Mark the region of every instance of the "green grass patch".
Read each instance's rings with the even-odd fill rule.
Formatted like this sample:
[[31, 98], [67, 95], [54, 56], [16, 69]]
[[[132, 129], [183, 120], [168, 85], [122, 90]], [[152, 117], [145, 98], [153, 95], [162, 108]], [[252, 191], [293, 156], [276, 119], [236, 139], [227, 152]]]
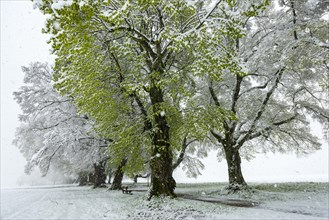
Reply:
[[329, 187], [329, 183], [309, 182], [290, 182], [288, 183], [269, 183], [257, 184], [251, 185], [254, 189], [263, 191], [278, 192], [307, 192], [324, 191], [328, 191]]

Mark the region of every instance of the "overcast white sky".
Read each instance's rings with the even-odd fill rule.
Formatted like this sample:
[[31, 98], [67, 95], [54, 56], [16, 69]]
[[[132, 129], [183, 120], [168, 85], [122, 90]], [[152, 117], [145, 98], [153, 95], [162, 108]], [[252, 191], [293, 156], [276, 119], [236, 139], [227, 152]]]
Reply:
[[19, 124], [18, 119], [18, 115], [20, 111], [19, 107], [13, 99], [13, 92], [18, 90], [23, 81], [23, 74], [21, 70], [21, 66], [25, 66], [34, 61], [50, 62], [52, 61], [49, 50], [50, 46], [46, 44], [47, 36], [41, 34], [41, 29], [44, 25], [44, 21], [42, 15], [39, 11], [33, 9], [31, 1], [27, 0], [13, 1], [0, 0], [1, 4], [1, 93], [1, 186], [6, 186], [15, 184], [18, 177], [23, 175], [25, 160], [21, 155], [16, 147], [12, 145], [12, 140], [14, 139], [15, 129]]
[[[49, 52], [50, 46], [46, 43], [48, 36], [41, 34], [41, 29], [44, 24], [44, 16], [37, 10], [33, 10], [32, 3], [28, 0], [0, 0], [1, 4], [1, 187], [6, 187], [15, 186], [18, 178], [24, 174], [25, 159], [20, 154], [17, 148], [11, 144], [14, 138], [15, 128], [19, 125], [18, 118], [20, 111], [19, 107], [13, 99], [12, 93], [22, 86], [23, 74], [21, 70], [21, 66], [25, 66], [34, 61], [48, 62], [52, 63], [53, 59]], [[299, 158], [292, 154], [286, 155], [279, 154], [273, 155], [258, 155], [252, 162], [242, 161], [242, 167], [247, 182], [254, 181], [271, 182], [280, 181], [329, 181], [328, 176], [328, 152], [328, 144], [324, 143], [321, 150], [307, 157]], [[215, 152], [205, 161], [206, 169], [201, 177], [196, 180], [192, 179], [188, 180], [180, 170], [175, 173], [175, 178], [178, 182], [185, 181], [212, 182], [227, 181], [227, 169], [225, 160], [219, 163], [216, 160]], [[320, 127], [316, 124], [313, 125], [315, 134], [321, 134]]]

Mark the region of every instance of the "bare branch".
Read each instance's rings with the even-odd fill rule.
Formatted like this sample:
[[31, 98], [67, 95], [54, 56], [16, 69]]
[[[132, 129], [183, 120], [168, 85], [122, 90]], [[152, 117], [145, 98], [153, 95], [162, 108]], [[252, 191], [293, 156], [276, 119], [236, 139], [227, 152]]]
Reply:
[[180, 164], [183, 160], [186, 152], [187, 147], [192, 143], [196, 141], [196, 139], [190, 140], [192, 141], [187, 142], [187, 136], [185, 136], [182, 143], [182, 148], [178, 157], [176, 161], [173, 165], [173, 170], [175, 170]]
[[264, 85], [258, 86], [253, 87], [247, 90], [242, 92], [239, 96], [240, 97], [245, 94], [250, 92], [254, 90], [260, 89], [264, 89], [268, 86], [269, 82], [273, 79], [271, 77]]
[[236, 75], [236, 82], [234, 92], [232, 97], [232, 101], [231, 110], [235, 115], [236, 113], [236, 104], [240, 96], [239, 93], [240, 93], [241, 85], [243, 78], [242, 76], [238, 75]]
[[275, 127], [279, 127], [280, 125], [287, 124], [291, 122], [295, 119], [296, 119], [297, 115], [296, 113], [295, 115], [287, 119], [281, 121], [275, 122], [272, 124], [274, 126], [269, 126], [263, 129], [262, 130], [252, 134], [249, 136], [248, 140], [251, 140], [263, 135], [265, 132], [269, 132], [274, 129], [272, 128]]
[[218, 0], [215, 4], [214, 6], [206, 15], [201, 21], [195, 28], [195, 30], [198, 30], [206, 21], [218, 6], [222, 1], [223, 0]]
[[211, 79], [210, 84], [208, 87], [212, 98], [215, 103], [216, 106], [220, 106], [219, 100], [218, 99], [214, 91], [213, 86], [212, 80]]
[[50, 167], [51, 161], [57, 152], [63, 145], [60, 145], [53, 153], [49, 158], [48, 161], [47, 166], [45, 172], [44, 171], [42, 175], [43, 177], [47, 175], [48, 172]]
[[262, 104], [253, 121], [249, 130], [245, 136], [236, 144], [237, 148], [240, 148], [245, 142], [245, 141], [249, 140], [249, 138], [253, 131], [257, 123], [262, 116], [271, 97], [280, 81], [285, 68], [281, 68], [274, 74], [277, 76], [274, 84], [271, 89], [267, 92], [266, 96], [262, 103]]

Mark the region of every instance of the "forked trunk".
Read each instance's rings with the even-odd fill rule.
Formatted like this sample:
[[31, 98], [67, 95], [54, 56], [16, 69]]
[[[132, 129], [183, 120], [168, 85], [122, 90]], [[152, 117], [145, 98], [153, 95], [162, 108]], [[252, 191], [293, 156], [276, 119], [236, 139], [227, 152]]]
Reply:
[[228, 167], [229, 185], [229, 189], [235, 191], [240, 190], [242, 186], [243, 187], [247, 186], [247, 183], [246, 183], [242, 174], [241, 165], [241, 158], [238, 150], [237, 150], [232, 147], [226, 147], [225, 149], [226, 159]]
[[122, 160], [120, 164], [116, 170], [114, 174], [114, 178], [112, 182], [112, 184], [110, 188], [112, 190], [120, 190], [122, 186], [122, 182], [124, 173], [122, 169], [126, 164], [128, 160], [127, 158], [126, 158]]

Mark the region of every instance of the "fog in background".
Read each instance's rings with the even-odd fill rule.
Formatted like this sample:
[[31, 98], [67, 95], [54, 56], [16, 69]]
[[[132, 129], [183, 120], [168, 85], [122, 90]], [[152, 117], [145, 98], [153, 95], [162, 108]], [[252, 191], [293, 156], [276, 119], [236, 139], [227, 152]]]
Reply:
[[[13, 92], [18, 90], [23, 84], [23, 79], [24, 75], [20, 68], [36, 61], [53, 63], [54, 57], [50, 53], [50, 46], [46, 43], [49, 37], [41, 33], [41, 29], [45, 23], [44, 16], [37, 10], [33, 8], [33, 3], [28, 0], [14, 1], [1, 1], [1, 99], [1, 188], [16, 187], [22, 185], [53, 184], [61, 183], [62, 175], [54, 172], [47, 178], [41, 178], [40, 174], [37, 170], [29, 176], [24, 175], [24, 166], [26, 162], [18, 150], [12, 143], [14, 138], [15, 130], [19, 125], [18, 118], [20, 111], [18, 104], [13, 99]], [[247, 182], [278, 182], [301, 181], [316, 181], [329, 182], [328, 172], [329, 160], [328, 144], [323, 141], [322, 149], [306, 157], [297, 157], [293, 154], [278, 154], [256, 155], [255, 159], [249, 162], [244, 160], [242, 162], [242, 171]], [[227, 167], [225, 159], [219, 163], [216, 158], [216, 152], [212, 151], [207, 159], [203, 160], [206, 168], [198, 179], [190, 179], [186, 177], [181, 169], [175, 171], [174, 176], [177, 182], [224, 182], [228, 180], [227, 173]], [[317, 123], [312, 123], [313, 133], [322, 138], [321, 126]]]

